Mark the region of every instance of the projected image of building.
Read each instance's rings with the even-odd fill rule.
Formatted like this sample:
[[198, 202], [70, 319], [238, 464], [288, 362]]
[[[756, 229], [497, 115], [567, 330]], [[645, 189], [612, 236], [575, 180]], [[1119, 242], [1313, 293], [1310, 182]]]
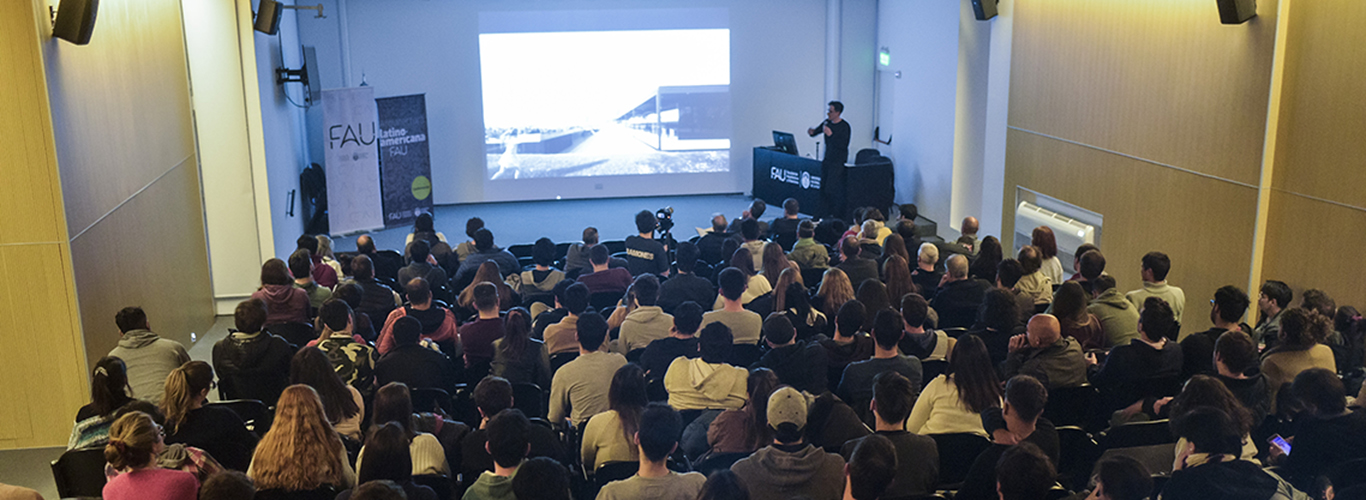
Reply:
[[617, 119], [616, 123], [636, 131], [638, 139], [660, 151], [727, 150], [730, 146], [731, 126], [729, 85], [700, 85], [690, 86], [660, 87], [656, 94]]

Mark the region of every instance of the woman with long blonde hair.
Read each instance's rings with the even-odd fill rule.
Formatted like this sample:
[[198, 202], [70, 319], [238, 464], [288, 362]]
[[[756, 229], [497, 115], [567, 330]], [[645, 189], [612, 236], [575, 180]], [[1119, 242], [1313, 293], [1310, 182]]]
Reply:
[[256, 436], [249, 431], [239, 416], [229, 409], [209, 406], [205, 406], [208, 394], [214, 386], [214, 372], [207, 362], [191, 361], [172, 371], [167, 377], [160, 409], [165, 417], [166, 427], [165, 443], [191, 446], [205, 450], [221, 464], [230, 469], [244, 471], [249, 465], [253, 447], [257, 441]]
[[774, 290], [780, 290], [777, 283], [781, 273], [790, 267], [790, 262], [781, 246], [777, 243], [769, 242], [764, 245], [762, 257], [762, 274], [768, 280], [770, 287]]
[[275, 418], [271, 428], [258, 445], [247, 473], [259, 491], [270, 490], [297, 492], [348, 488], [355, 485], [356, 475], [350, 464], [340, 437], [329, 423], [317, 393], [310, 386], [295, 384], [285, 389], [277, 405]]
[[110, 426], [108, 443], [103, 450], [107, 464], [120, 473], [105, 484], [102, 491], [102, 498], [114, 500], [153, 498], [171, 500], [193, 500], [197, 498], [199, 483], [195, 476], [188, 472], [161, 468], [158, 464], [158, 455], [165, 447], [161, 429], [148, 414], [138, 411], [133, 411], [121, 416]]
[[855, 293], [847, 274], [837, 268], [829, 268], [824, 274], [816, 296], [816, 301], [827, 318], [837, 316], [839, 308], [846, 302], [855, 298]]

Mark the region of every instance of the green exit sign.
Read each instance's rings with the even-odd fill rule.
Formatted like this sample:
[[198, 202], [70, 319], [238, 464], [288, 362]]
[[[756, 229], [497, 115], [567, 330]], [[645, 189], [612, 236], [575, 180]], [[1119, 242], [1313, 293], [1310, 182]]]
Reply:
[[879, 56], [879, 64], [883, 66], [890, 66], [890, 52], [884, 49], [880, 51]]

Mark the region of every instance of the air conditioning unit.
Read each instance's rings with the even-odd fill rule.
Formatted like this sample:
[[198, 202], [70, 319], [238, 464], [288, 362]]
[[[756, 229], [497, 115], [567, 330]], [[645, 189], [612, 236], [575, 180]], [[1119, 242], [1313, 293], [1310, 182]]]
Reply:
[[1017, 206], [1015, 214], [1015, 231], [1014, 246], [1016, 253], [1020, 248], [1031, 243], [1033, 229], [1040, 226], [1048, 226], [1054, 233], [1058, 250], [1058, 255], [1065, 269], [1071, 269], [1071, 259], [1077, 248], [1084, 244], [1096, 244], [1096, 227], [1025, 201]]

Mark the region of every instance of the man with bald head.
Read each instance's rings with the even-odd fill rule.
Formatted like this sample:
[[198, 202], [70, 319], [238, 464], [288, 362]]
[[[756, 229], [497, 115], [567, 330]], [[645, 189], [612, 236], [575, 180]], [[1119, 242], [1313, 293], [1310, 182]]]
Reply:
[[715, 265], [731, 257], [723, 254], [724, 240], [733, 239], [739, 242], [738, 232], [728, 232], [727, 217], [717, 212], [712, 218], [712, 228], [697, 241], [700, 258], [709, 264]]
[[1008, 343], [1009, 355], [1002, 365], [1002, 371], [1006, 379], [1020, 374], [1032, 376], [1045, 384], [1049, 389], [1075, 387], [1086, 383], [1088, 365], [1080, 345], [1074, 338], [1062, 336], [1059, 320], [1054, 315], [1040, 314], [1032, 317], [1028, 323], [1026, 334], [1013, 336]]
[[367, 256], [371, 261], [374, 276], [387, 277], [386, 279], [394, 279], [398, 271], [404, 264], [400, 255], [396, 260], [392, 254], [388, 255], [379, 253], [371, 236], [367, 234], [358, 235], [356, 242], [358, 254]]
[[979, 247], [980, 241], [977, 235], [979, 228], [979, 222], [975, 217], [969, 216], [963, 219], [960, 228], [961, 235], [967, 237], [971, 237], [973, 241], [971, 247], [972, 255], [976, 255]]
[[[930, 304], [939, 315], [939, 328], [971, 327], [976, 318], [978, 310], [987, 290], [991, 289], [991, 284], [983, 280], [968, 277], [969, 262], [967, 258], [960, 254], [953, 254], [946, 261], [946, 271]], [[892, 301], [900, 301], [895, 296]]]

